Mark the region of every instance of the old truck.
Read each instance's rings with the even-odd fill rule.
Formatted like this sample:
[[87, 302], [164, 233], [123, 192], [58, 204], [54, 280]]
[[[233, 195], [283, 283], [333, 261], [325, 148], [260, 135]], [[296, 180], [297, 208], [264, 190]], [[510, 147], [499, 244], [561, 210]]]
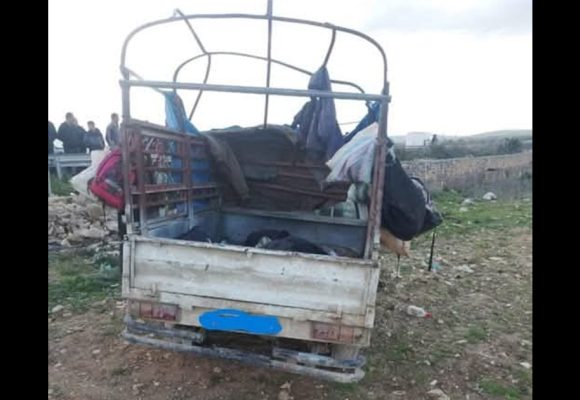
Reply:
[[[121, 125], [125, 203], [122, 221], [126, 231], [122, 243], [122, 295], [127, 301], [124, 337], [129, 342], [171, 350], [230, 359], [341, 382], [354, 382], [363, 378], [365, 358], [360, 349], [369, 346], [375, 317], [375, 301], [379, 278], [379, 232], [387, 133], [387, 113], [390, 96], [386, 75], [386, 58], [380, 45], [365, 34], [332, 24], [275, 16], [270, 3], [267, 14], [203, 14], [185, 15], [178, 11], [170, 18], [150, 22], [133, 30], [124, 42], [121, 61], [122, 121]], [[268, 100], [269, 96], [298, 96], [307, 99], [345, 99], [380, 103], [373, 172], [367, 202], [359, 202], [355, 213], [320, 212], [324, 207], [345, 201], [348, 191], [339, 185], [320, 189], [320, 177], [329, 172], [324, 162], [312, 162], [296, 156], [288, 126], [268, 124]], [[374, 45], [383, 63], [381, 80], [384, 84], [381, 93], [365, 93], [356, 83], [333, 81], [334, 85], [348, 87], [347, 91], [311, 90], [270, 86], [270, 71], [273, 64], [307, 75], [313, 72], [271, 57], [271, 31], [277, 23], [313, 27], [329, 33], [330, 43], [324, 62], [328, 61], [337, 34], [351, 36]], [[131, 109], [132, 87], [150, 88], [168, 97], [181, 91], [198, 91], [193, 110], [204, 92], [240, 93], [263, 95], [265, 100], [264, 124], [258, 127], [217, 130], [213, 139], [229, 144], [249, 189], [250, 201], [237, 201], [228, 173], [235, 174], [241, 172], [218, 166], [208, 137], [195, 131], [158, 125], [132, 118]], [[178, 65], [171, 81], [146, 81], [127, 65], [126, 56], [133, 38], [148, 29], [178, 23], [185, 23], [202, 51]], [[196, 20], [229, 21], [242, 19], [268, 24], [267, 55], [221, 51], [207, 51], [194, 28]], [[219, 57], [248, 57], [265, 62], [267, 73], [262, 87], [226, 85], [208, 82], [211, 61]], [[320, 245], [345, 250], [331, 255], [267, 249], [249, 246], [244, 242], [249, 232], [263, 229], [280, 229]], [[180, 70], [190, 62], [208, 60], [206, 77], [199, 82], [180, 82]], [[205, 232], [206, 239], [185, 239], [192, 228]], [[269, 181], [254, 177], [264, 173], [273, 175]], [[260, 199], [271, 199], [266, 206]]]

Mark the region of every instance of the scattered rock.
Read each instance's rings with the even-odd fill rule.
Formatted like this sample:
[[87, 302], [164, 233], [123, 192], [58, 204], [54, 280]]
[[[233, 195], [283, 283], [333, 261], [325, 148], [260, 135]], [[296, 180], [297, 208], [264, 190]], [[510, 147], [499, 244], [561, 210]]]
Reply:
[[441, 400], [450, 400], [450, 397], [444, 393], [441, 389], [434, 389], [427, 392], [427, 396], [432, 399]]
[[219, 367], [214, 367], [213, 370], [214, 373], [218, 374], [222, 373], [222, 369]]
[[459, 212], [467, 212], [469, 211], [467, 207], [460, 207], [459, 210]]
[[117, 234], [117, 219], [115, 210], [109, 208], [105, 210], [106, 214], [106, 221], [104, 221], [103, 209], [101, 204], [94, 200], [81, 196], [74, 196], [70, 197], [63, 197], [49, 200], [48, 230], [49, 242], [59, 243], [64, 247], [71, 247], [71, 243], [79, 244], [83, 244]]
[[52, 308], [51, 313], [55, 314], [60, 312], [64, 310], [64, 306], [60, 305], [56, 305], [56, 306]]
[[145, 385], [141, 383], [138, 384], [133, 384], [132, 386], [132, 390], [134, 395], [139, 395], [140, 393], [141, 388]]
[[460, 272], [469, 273], [473, 273], [474, 271], [473, 269], [466, 265], [460, 265], [462, 266], [458, 266], [454, 267], [454, 269]]
[[404, 397], [406, 396], [406, 392], [401, 390], [396, 390], [391, 393], [392, 396], [397, 397]]
[[291, 382], [285, 382], [284, 384], [280, 386], [280, 391], [278, 395], [278, 400], [291, 400], [292, 398], [290, 395], [291, 386]]
[[522, 362], [519, 364], [523, 367], [527, 369], [531, 369], [532, 365], [530, 363], [526, 362]]
[[436, 386], [438, 382], [437, 380], [434, 380], [430, 382], [430, 386]]
[[98, 204], [89, 204], [86, 209], [87, 214], [91, 219], [95, 221], [103, 218], [104, 214], [103, 209], [103, 207]]
[[496, 200], [497, 198], [497, 196], [492, 192], [488, 192], [482, 196], [482, 199], [488, 201]]
[[100, 349], [96, 349], [92, 351], [93, 356], [94, 355], [96, 355], [100, 354], [101, 350]]
[[465, 206], [470, 205], [474, 203], [473, 199], [469, 198], [467, 198], [463, 200], [462, 205], [463, 206]]
[[65, 312], [62, 314], [64, 315], [62, 316], [67, 318], [72, 316], [72, 313], [70, 312]]

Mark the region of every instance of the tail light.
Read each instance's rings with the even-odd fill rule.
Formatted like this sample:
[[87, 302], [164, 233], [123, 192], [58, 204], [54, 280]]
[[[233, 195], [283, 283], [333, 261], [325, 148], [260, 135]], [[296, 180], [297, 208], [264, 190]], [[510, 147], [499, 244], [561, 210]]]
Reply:
[[129, 312], [131, 316], [135, 318], [150, 319], [169, 321], [177, 321], [179, 309], [178, 305], [151, 302], [135, 301], [130, 301], [129, 306]]

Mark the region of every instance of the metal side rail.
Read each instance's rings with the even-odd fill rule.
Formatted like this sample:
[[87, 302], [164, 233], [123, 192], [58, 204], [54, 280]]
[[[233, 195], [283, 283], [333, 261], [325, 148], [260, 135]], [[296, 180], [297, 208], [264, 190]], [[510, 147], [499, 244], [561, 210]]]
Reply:
[[241, 350], [215, 346], [204, 346], [195, 344], [199, 339], [194, 332], [192, 343], [179, 343], [169, 340], [153, 338], [152, 334], [178, 339], [186, 339], [185, 335], [163, 328], [159, 329], [149, 326], [145, 329], [140, 329], [145, 325], [133, 322], [123, 331], [122, 336], [128, 343], [145, 345], [171, 351], [191, 353], [209, 357], [233, 360], [252, 365], [280, 370], [288, 372], [341, 383], [352, 383], [360, 381], [366, 373], [361, 369], [365, 361], [363, 356], [353, 360], [338, 361], [330, 357], [284, 349], [274, 348], [272, 357]]

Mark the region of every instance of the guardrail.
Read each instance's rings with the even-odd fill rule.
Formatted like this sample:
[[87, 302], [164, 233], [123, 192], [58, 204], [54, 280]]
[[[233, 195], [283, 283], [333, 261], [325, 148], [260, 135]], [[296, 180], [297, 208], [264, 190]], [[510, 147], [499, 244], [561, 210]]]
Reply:
[[74, 168], [88, 168], [91, 164], [91, 158], [90, 154], [52, 154], [48, 155], [48, 182], [49, 196], [52, 196], [51, 179], [50, 180], [51, 174], [50, 173], [51, 167], [55, 169], [59, 179], [62, 179], [63, 175], [63, 171]]
[[48, 156], [48, 164], [49, 168], [55, 168], [59, 179], [62, 179], [64, 169], [77, 168], [88, 168], [91, 164], [91, 158], [90, 154], [84, 154], [52, 154]]

